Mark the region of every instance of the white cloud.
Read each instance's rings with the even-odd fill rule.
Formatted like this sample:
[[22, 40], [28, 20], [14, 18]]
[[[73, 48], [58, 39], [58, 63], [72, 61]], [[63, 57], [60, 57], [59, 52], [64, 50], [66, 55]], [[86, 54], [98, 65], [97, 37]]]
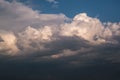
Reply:
[[7, 54], [14, 55], [16, 52], [17, 54], [19, 50], [16, 44], [17, 40], [15, 36], [12, 32], [8, 32], [0, 30], [0, 39], [1, 37], [2, 41], [0, 41], [0, 53], [2, 53], [4, 55], [9, 55]]
[[52, 31], [52, 29], [51, 28], [47, 26], [37, 29], [33, 28], [29, 26], [25, 29], [26, 30], [18, 34], [18, 40], [19, 38], [18, 43], [19, 47], [21, 47], [23, 52], [30, 53], [35, 51], [44, 50], [45, 48], [44, 47], [44, 43], [50, 42], [53, 34]]
[[48, 2], [56, 4], [59, 2], [55, 0], [45, 0]]
[[[118, 22], [118, 24], [116, 23], [109, 23], [107, 24], [106, 22], [107, 26], [107, 27], [100, 22], [99, 19], [90, 17], [89, 16], [88, 17], [86, 13], [82, 13], [77, 15], [73, 18], [73, 21], [69, 24], [70, 23], [62, 25], [61, 30], [61, 35], [64, 36], [77, 36], [93, 43], [97, 44], [111, 42], [109, 41], [110, 39], [111, 38], [116, 35], [119, 34], [120, 31], [119, 30], [120, 26]], [[114, 31], [115, 28], [115, 33]]]
[[46, 0], [47, 2], [52, 3], [52, 7], [55, 8], [56, 8], [60, 5], [58, 5], [59, 2], [55, 0]]
[[24, 5], [21, 3], [15, 1], [13, 2], [9, 2], [4, 0], [0, 0], [0, 28], [7, 30], [19, 31], [23, 30], [24, 28], [30, 25], [33, 27], [40, 27], [44, 25], [58, 25], [64, 23], [64, 20], [69, 20], [69, 18], [68, 18], [63, 14], [44, 14], [40, 13], [41, 11], [34, 10], [31, 8], [25, 5]]

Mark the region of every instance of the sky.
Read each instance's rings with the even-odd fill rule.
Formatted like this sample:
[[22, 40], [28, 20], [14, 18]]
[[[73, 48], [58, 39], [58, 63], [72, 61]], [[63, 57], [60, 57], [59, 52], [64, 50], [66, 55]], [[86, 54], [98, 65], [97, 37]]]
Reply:
[[55, 14], [62, 13], [71, 18], [72, 18], [77, 14], [85, 12], [90, 16], [94, 17], [98, 17], [101, 21], [106, 22], [110, 21], [111, 22], [119, 22], [120, 18], [119, 16], [120, 12], [120, 8], [119, 10], [120, 4], [119, 6], [120, 1], [118, 0], [90, 0], [92, 1], [88, 0], [75, 0], [77, 1], [72, 0], [68, 0], [64, 1], [65, 0], [59, 0], [55, 1], [55, 2], [54, 4], [54, 0], [50, 0], [51, 2], [48, 1], [47, 3], [47, 0], [27, 0], [29, 1], [23, 0], [18, 0], [20, 1], [32, 6], [33, 8], [34, 9], [41, 10], [41, 12], [46, 13], [50, 13]]
[[58, 80], [119, 80], [120, 78], [119, 73], [120, 75], [120, 19], [119, 15], [120, 13], [120, 9], [119, 0], [96, 0], [92, 1], [82, 0], [28, 0], [0, 0], [0, 80]]

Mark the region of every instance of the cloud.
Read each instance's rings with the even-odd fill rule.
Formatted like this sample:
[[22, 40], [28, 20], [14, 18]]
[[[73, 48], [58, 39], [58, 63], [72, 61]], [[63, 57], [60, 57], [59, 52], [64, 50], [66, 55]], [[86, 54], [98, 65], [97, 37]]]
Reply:
[[17, 40], [15, 36], [12, 32], [8, 32], [0, 30], [0, 39], [1, 37], [0, 46], [0, 54], [6, 55], [10, 54], [8, 55], [13, 55], [19, 51], [19, 49], [18, 49], [16, 44]]
[[9, 2], [4, 0], [0, 0], [0, 19], [1, 17], [0, 24], [0, 28], [7, 30], [9, 30], [9, 29], [17, 32], [18, 31], [22, 31], [25, 27], [29, 26], [36, 27], [40, 27], [46, 25], [56, 25], [64, 23], [65, 20], [69, 20], [69, 18], [68, 18], [63, 14], [45, 14], [39, 13], [42, 11], [34, 10], [31, 8], [27, 6], [22, 4], [23, 3], [15, 2], [17, 1]]
[[59, 2], [55, 0], [45, 0], [51, 3], [57, 4]]
[[[62, 27], [61, 35], [66, 36], [77, 36], [91, 42], [96, 44], [96, 43], [98, 44], [100, 43], [115, 42], [109, 39], [112, 39], [112, 37], [119, 34], [119, 30], [118, 26], [119, 28], [119, 23], [106, 23], [107, 27], [100, 22], [99, 19], [95, 18], [88, 17], [86, 13], [82, 13], [77, 15], [73, 18], [73, 20], [70, 24], [66, 24], [63, 26]], [[114, 26], [114, 27], [118, 33], [117, 33], [113, 31], [113, 24]]]
[[45, 57], [48, 58], [46, 57], [50, 58], [50, 57], [54, 59], [57, 59], [71, 56], [78, 55], [76, 54], [87, 52], [93, 50], [90, 48], [86, 48], [82, 47], [80, 48], [82, 49], [73, 51], [69, 49], [66, 49], [59, 53], [49, 56]]
[[55, 0], [46, 0], [47, 2], [52, 3], [52, 7], [55, 8], [56, 8], [60, 5], [58, 5], [59, 2]]
[[50, 42], [51, 40], [52, 34], [53, 36], [52, 29], [50, 27], [46, 26], [42, 28], [38, 29], [33, 28], [29, 26], [24, 30], [24, 31], [19, 33], [18, 36], [18, 46], [22, 48], [22, 51], [25, 51], [26, 53], [30, 52], [28, 53], [40, 50], [43, 50], [44, 48], [44, 43]]
[[[9, 56], [13, 55], [17, 55], [19, 54], [21, 56], [26, 55], [25, 57], [35, 56], [34, 58], [35, 60], [48, 59], [52, 59], [50, 60], [57, 59], [64, 59], [70, 61], [68, 60], [72, 57], [77, 60], [75, 62], [79, 61], [84, 62], [88, 62], [97, 59], [109, 60], [113, 60], [119, 62], [119, 56], [117, 59], [113, 58], [118, 55], [120, 51], [119, 51], [118, 47], [120, 47], [119, 43], [120, 41], [120, 23], [110, 23], [112, 22], [107, 23], [103, 23], [97, 18], [95, 18], [87, 16], [87, 13], [82, 13], [78, 14], [72, 19], [71, 19], [67, 17], [63, 14], [44, 14], [40, 12], [18, 2], [9, 2], [4, 0], [0, 0], [0, 29], [2, 29], [0, 32], [0, 54], [5, 55], [9, 55]], [[118, 51], [117, 54], [114, 54], [114, 50]], [[114, 57], [106, 55], [109, 53], [110, 55], [114, 55]]]

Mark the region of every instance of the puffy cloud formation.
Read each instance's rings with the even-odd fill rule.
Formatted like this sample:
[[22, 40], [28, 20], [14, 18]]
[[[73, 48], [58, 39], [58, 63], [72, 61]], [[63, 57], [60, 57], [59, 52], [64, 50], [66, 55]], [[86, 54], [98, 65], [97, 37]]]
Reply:
[[[95, 18], [88, 17], [86, 13], [83, 13], [76, 15], [73, 19], [72, 23], [68, 24], [64, 24], [66, 25], [62, 26], [62, 29], [61, 34], [64, 36], [77, 36], [86, 40], [94, 43], [99, 43], [97, 44], [101, 43], [104, 43], [109, 42], [109, 41], [113, 36], [118, 35], [119, 35], [119, 33], [120, 23], [116, 24], [118, 23], [109, 23], [105, 25], [100, 22], [99, 19]], [[117, 29], [116, 30], [114, 33], [113, 28], [113, 27]], [[117, 30], [117, 34], [116, 32]]]
[[[7, 31], [0, 31], [0, 54], [6, 55], [7, 54], [12, 55], [16, 55], [19, 53], [23, 55], [34, 55], [32, 56], [38, 55], [39, 58], [57, 59], [65, 57], [69, 57], [77, 55], [77, 56], [80, 55], [83, 59], [84, 53], [87, 56], [92, 54], [96, 55], [99, 51], [99, 56], [100, 54], [105, 55], [102, 53], [108, 53], [106, 52], [102, 52], [100, 51], [107, 49], [105, 50], [111, 49], [111, 44], [114, 48], [112, 49], [117, 49], [118, 51], [117, 54], [113, 54], [113, 52], [108, 52], [114, 55], [118, 55], [119, 51], [118, 49], [120, 40], [120, 23], [102, 23], [99, 19], [90, 17], [85, 13], [81, 13], [77, 15], [72, 19], [70, 19], [63, 14], [43, 14], [38, 11], [34, 10], [33, 9], [18, 2], [9, 2], [4, 0], [0, 0], [0, 29], [3, 29]], [[14, 32], [9, 32], [6, 30], [10, 30]], [[66, 20], [70, 21], [72, 22], [66, 22]], [[96, 56], [95, 56], [91, 58], [96, 58]], [[107, 55], [105, 58], [107, 57], [108, 59]], [[110, 58], [113, 59], [113, 58], [114, 57]]]
[[18, 34], [18, 38], [19, 38], [18, 42], [19, 48], [20, 46], [23, 50], [24, 51], [29, 51], [30, 49], [30, 53], [32, 51], [43, 50], [44, 49], [43, 45], [45, 44], [43, 43], [50, 42], [51, 41], [52, 35], [53, 35], [52, 30], [50, 27], [46, 26], [42, 28], [38, 29], [33, 28], [29, 26], [25, 29], [26, 30]]
[[0, 43], [0, 54], [3, 54], [8, 55], [8, 54], [12, 55], [18, 52], [20, 50], [18, 49], [16, 44], [17, 40], [15, 36], [12, 32], [0, 31], [0, 40], [1, 38]]

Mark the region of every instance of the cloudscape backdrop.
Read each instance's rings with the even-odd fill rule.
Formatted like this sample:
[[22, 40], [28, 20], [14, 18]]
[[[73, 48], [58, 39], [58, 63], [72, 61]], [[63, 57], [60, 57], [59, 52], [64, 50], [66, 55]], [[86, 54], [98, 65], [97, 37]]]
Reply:
[[65, 0], [67, 1], [59, 0], [0, 0], [0, 79], [3, 80], [10, 80], [8, 79], [15, 80], [119, 80], [120, 78], [119, 73], [120, 75], [120, 17], [119, 0], [103, 0], [99, 1], [73, 0]]

